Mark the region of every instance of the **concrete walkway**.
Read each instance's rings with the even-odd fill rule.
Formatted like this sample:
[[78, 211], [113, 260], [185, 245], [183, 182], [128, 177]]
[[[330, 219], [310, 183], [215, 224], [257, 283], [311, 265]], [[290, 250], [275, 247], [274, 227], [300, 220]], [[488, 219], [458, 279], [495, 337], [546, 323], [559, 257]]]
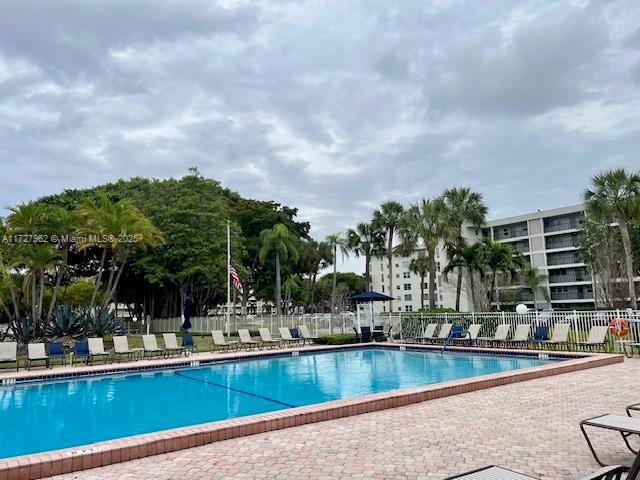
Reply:
[[[438, 479], [487, 464], [498, 464], [548, 480], [575, 479], [598, 468], [589, 452], [578, 427], [580, 419], [608, 412], [624, 414], [624, 405], [640, 401], [640, 360], [634, 359], [623, 363], [454, 396], [405, 407], [220, 442], [195, 448], [56, 477], [60, 479], [108, 480], [117, 479], [161, 480], [166, 479], [333, 479], [346, 478], [369, 479]], [[614, 463], [631, 461], [632, 457], [617, 434], [604, 432], [593, 437], [604, 458]]]

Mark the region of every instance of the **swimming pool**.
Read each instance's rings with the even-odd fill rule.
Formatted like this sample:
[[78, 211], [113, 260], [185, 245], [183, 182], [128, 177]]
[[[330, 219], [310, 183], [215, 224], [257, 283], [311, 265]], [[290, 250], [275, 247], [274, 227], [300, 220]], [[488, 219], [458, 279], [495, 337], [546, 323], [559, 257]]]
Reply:
[[4, 458], [87, 444], [100, 441], [261, 413], [381, 392], [549, 364], [554, 361], [528, 357], [499, 356], [444, 353], [378, 348], [361, 348], [319, 353], [228, 362], [194, 368], [172, 369], [94, 377], [0, 387], [0, 458]]

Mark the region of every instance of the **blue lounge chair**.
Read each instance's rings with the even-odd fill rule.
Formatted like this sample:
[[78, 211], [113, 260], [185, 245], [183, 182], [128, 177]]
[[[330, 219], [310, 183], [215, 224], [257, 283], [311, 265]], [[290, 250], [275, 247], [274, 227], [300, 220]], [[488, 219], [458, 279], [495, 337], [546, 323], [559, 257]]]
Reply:
[[64, 344], [61, 342], [49, 342], [47, 346], [48, 350], [49, 358], [52, 365], [56, 359], [61, 361], [61, 365], [63, 366], [66, 364], [66, 360]]
[[364, 326], [360, 327], [360, 333], [354, 326], [354, 330], [356, 334], [357, 340], [360, 342], [369, 342], [373, 341], [372, 330], [371, 332], [371, 327], [367, 326]]
[[86, 364], [88, 365], [91, 357], [89, 350], [89, 346], [88, 341], [76, 341], [74, 344], [74, 350], [71, 364], [75, 363], [77, 359], [84, 359]]
[[549, 340], [549, 327], [547, 326], [537, 326], [534, 333], [534, 339], [533, 337], [534, 342], [538, 342], [545, 341]]

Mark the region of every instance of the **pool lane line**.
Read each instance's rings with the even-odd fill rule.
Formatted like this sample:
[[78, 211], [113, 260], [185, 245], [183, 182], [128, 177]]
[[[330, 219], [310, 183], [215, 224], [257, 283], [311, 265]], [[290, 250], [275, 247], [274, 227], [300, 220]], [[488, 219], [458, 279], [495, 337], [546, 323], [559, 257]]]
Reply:
[[196, 381], [236, 392], [254, 397], [274, 403], [282, 405], [291, 408], [295, 408], [296, 405], [289, 404], [272, 398], [246, 391], [213, 382], [197, 378], [191, 377], [182, 373], [178, 371], [175, 371], [175, 374], [181, 377]]

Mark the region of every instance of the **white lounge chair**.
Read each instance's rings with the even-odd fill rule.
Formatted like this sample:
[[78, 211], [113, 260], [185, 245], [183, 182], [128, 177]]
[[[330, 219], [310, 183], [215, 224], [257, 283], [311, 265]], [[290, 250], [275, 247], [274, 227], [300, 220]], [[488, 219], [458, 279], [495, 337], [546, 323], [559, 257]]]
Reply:
[[569, 342], [569, 336], [570, 332], [571, 324], [567, 323], [558, 323], [553, 327], [551, 339], [549, 340], [541, 340], [536, 342], [537, 345], [543, 346], [543, 345], [552, 347], [567, 346]]
[[294, 343], [298, 344], [304, 340], [301, 338], [294, 338], [291, 334], [289, 328], [285, 327], [279, 327], [278, 329], [281, 337], [282, 341], [287, 343], [290, 344], [294, 344]]
[[476, 341], [478, 337], [480, 330], [482, 326], [481, 324], [470, 324], [464, 336], [460, 338], [453, 338], [451, 339], [454, 344], [465, 344], [465, 343], [473, 345]]
[[136, 355], [136, 351], [129, 348], [128, 340], [127, 336], [113, 336], [114, 349], [113, 353], [115, 358], [118, 359], [122, 356], [126, 356], [130, 360]]
[[418, 338], [416, 340], [420, 343], [429, 342], [433, 340], [435, 336], [435, 332], [437, 328], [438, 324], [436, 323], [431, 323], [427, 324], [421, 336], [417, 337]]
[[530, 341], [531, 324], [520, 324], [516, 326], [513, 338], [505, 342], [511, 346], [524, 346]]
[[606, 349], [607, 345], [607, 337], [609, 326], [593, 326], [590, 330], [587, 340], [584, 342], [575, 342], [575, 345], [581, 347], [591, 350], [594, 350], [600, 348]]
[[299, 325], [298, 330], [303, 340], [303, 344], [307, 341], [311, 342], [315, 341], [318, 337], [313, 336], [306, 325]]
[[0, 363], [15, 363], [17, 372], [19, 368], [19, 365], [17, 357], [17, 342], [0, 342]]
[[278, 346], [281, 342], [280, 340], [273, 339], [271, 335], [270, 330], [267, 328], [259, 328], [259, 332], [260, 338], [262, 343], [268, 346], [274, 347]]
[[186, 351], [184, 347], [178, 345], [177, 338], [175, 333], [163, 333], [163, 337], [165, 348], [167, 354], [176, 353], [180, 355], [184, 352], [186, 356]]
[[251, 337], [250, 333], [248, 329], [238, 329], [239, 340], [241, 345], [245, 345], [249, 349], [253, 347], [260, 348], [261, 346], [260, 342], [254, 341]]
[[110, 352], [106, 352], [104, 348], [103, 338], [88, 338], [89, 356], [89, 361], [92, 362], [95, 357], [103, 358], [106, 362], [110, 356]]
[[214, 330], [211, 332], [213, 343], [213, 349], [223, 349], [230, 350], [233, 348], [237, 348], [238, 342], [236, 341], [230, 341], [228, 342], [225, 340], [223, 332], [220, 330]]
[[147, 355], [152, 356], [153, 354], [158, 355], [165, 356], [165, 350], [158, 347], [157, 342], [156, 336], [152, 334], [148, 335], [142, 335], [144, 352], [143, 350], [143, 356], [146, 357]]
[[27, 362], [26, 366], [29, 371], [33, 361], [40, 361], [44, 360], [47, 368], [51, 367], [49, 355], [46, 353], [45, 344], [43, 343], [30, 343], [27, 347], [28, 349]]
[[497, 326], [496, 331], [493, 337], [478, 337], [476, 342], [485, 344], [489, 346], [499, 346], [507, 341], [511, 327], [510, 324], [501, 324]]
[[451, 332], [453, 325], [454, 324], [449, 323], [445, 323], [441, 325], [441, 326], [437, 336], [433, 341], [436, 342], [445, 342], [449, 336]]

